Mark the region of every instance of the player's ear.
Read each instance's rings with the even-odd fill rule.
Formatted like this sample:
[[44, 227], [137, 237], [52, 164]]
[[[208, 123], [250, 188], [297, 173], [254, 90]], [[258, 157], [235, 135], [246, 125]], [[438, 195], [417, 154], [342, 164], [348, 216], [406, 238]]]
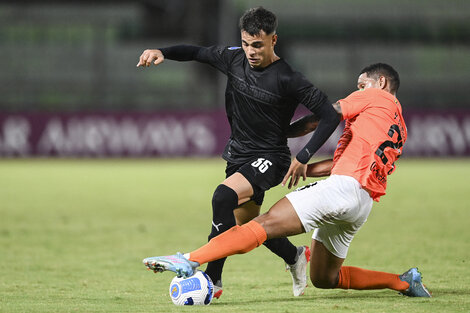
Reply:
[[380, 89], [382, 89], [383, 90], [388, 88], [388, 84], [389, 85], [387, 80], [385, 76], [380, 76], [378, 81]]
[[277, 34], [274, 34], [272, 37], [272, 46], [274, 47], [276, 45], [277, 41]]

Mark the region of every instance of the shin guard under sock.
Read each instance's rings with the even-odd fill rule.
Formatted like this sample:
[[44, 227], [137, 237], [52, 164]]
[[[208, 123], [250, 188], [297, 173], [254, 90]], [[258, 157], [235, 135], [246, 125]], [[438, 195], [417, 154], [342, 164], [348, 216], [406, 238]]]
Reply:
[[[226, 231], [237, 224], [236, 223], [233, 211], [238, 205], [238, 196], [236, 192], [228, 186], [221, 184], [216, 189], [213, 195], [212, 202], [213, 216], [211, 232], [207, 239], [209, 240]], [[214, 283], [221, 279], [223, 268], [226, 258], [223, 258], [209, 263], [205, 271]]]

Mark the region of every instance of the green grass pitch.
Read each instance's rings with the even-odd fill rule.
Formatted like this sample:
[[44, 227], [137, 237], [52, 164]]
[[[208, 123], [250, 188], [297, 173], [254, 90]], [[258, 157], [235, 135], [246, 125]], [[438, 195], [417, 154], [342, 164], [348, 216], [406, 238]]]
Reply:
[[[80, 160], [0, 160], [0, 312], [279, 312], [470, 312], [470, 160], [462, 159], [438, 160], [407, 159], [403, 158], [389, 181], [388, 195], [375, 205], [368, 221], [353, 241], [346, 264], [378, 270], [401, 273], [413, 266], [418, 266], [435, 298], [417, 299], [403, 297], [390, 290], [368, 291], [322, 290], [309, 286], [304, 297], [292, 297], [290, 275], [284, 271], [283, 262], [262, 246], [248, 254], [233, 256], [227, 261], [224, 274], [224, 295], [207, 307], [175, 307], [167, 294], [172, 273], [155, 274], [146, 270], [141, 261], [144, 257], [190, 251], [206, 242], [211, 222], [210, 202], [213, 190], [224, 178], [224, 162], [218, 159]], [[287, 192], [286, 188], [277, 187], [267, 193], [263, 212]], [[295, 244], [310, 244], [310, 233], [291, 238]]]

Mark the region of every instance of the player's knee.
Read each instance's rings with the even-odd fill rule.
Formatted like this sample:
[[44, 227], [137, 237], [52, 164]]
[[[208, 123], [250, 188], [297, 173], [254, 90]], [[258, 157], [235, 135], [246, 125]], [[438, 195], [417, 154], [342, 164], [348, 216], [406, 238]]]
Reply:
[[230, 188], [225, 185], [221, 184], [216, 189], [213, 195], [212, 204], [213, 216], [211, 232], [208, 238], [210, 240], [220, 234], [232, 227], [236, 225], [234, 214], [234, 210], [238, 204], [238, 195], [234, 190]]
[[310, 273], [310, 278], [312, 283], [316, 288], [325, 289], [331, 289], [336, 287], [337, 285], [337, 277], [333, 277], [332, 275], [322, 274], [324, 275], [319, 275], [314, 273]]
[[232, 209], [232, 210], [236, 208], [238, 204], [238, 196], [236, 192], [231, 188], [223, 184], [220, 184], [216, 189], [213, 195], [212, 201], [212, 205], [215, 212], [217, 210], [220, 208], [224, 207], [228, 207]]

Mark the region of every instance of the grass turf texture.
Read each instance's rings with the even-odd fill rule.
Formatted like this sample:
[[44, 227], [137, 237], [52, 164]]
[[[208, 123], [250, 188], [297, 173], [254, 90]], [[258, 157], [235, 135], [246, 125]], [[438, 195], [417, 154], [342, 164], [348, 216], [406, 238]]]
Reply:
[[[155, 274], [146, 270], [141, 261], [144, 257], [189, 251], [206, 242], [211, 220], [210, 202], [213, 190], [223, 180], [224, 164], [221, 160], [199, 160], [195, 159], [165, 160], [0, 160], [0, 312], [221, 312], [385, 312], [468, 312], [470, 308], [470, 216], [469, 195], [470, 160], [400, 160], [398, 171], [391, 176], [388, 194], [374, 207], [369, 220], [353, 241], [346, 264], [378, 270], [401, 273], [413, 266], [418, 266], [435, 298], [429, 299], [405, 298], [390, 290], [368, 291], [322, 290], [309, 286], [304, 297], [294, 298], [291, 294], [291, 282], [289, 274], [283, 270], [283, 262], [263, 247], [244, 255], [233, 256], [227, 261], [224, 276], [224, 295], [207, 307], [182, 308], [173, 305], [167, 292], [173, 273]], [[285, 194], [288, 189], [277, 187], [267, 193], [264, 211]], [[292, 237], [295, 244], [310, 244], [310, 233]]]

